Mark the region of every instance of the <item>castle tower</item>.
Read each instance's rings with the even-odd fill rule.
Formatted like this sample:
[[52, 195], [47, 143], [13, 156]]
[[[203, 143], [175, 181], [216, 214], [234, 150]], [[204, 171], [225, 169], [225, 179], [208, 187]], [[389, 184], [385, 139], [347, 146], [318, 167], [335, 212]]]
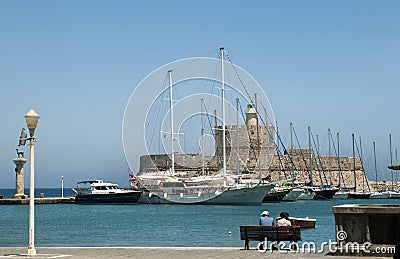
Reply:
[[247, 108], [248, 108], [246, 112], [246, 126], [249, 128], [251, 128], [251, 126], [258, 126], [258, 123], [256, 110], [253, 106], [253, 104], [248, 104]]

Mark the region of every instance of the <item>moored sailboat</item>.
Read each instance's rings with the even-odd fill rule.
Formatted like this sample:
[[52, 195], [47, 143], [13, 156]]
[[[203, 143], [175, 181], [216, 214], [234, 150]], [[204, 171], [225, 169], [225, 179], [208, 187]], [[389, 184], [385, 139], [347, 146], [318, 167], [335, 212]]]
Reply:
[[[215, 154], [214, 160], [219, 161], [221, 168], [217, 171], [213, 171], [215, 175], [210, 175], [206, 177], [194, 177], [184, 172], [185, 165], [179, 164], [180, 170], [178, 174], [175, 168], [174, 135], [175, 135], [173, 127], [174, 123], [173, 116], [174, 111], [172, 101], [172, 70], [168, 71], [169, 79], [171, 132], [168, 133], [171, 135], [171, 161], [166, 160], [167, 164], [170, 164], [168, 171], [162, 171], [152, 175], [147, 172], [139, 172], [137, 179], [140, 184], [139, 188], [143, 188], [144, 193], [140, 202], [147, 203], [169, 203], [192, 204], [221, 204], [244, 205], [260, 205], [267, 192], [273, 188], [274, 184], [268, 182], [261, 184], [261, 180], [257, 180], [254, 184], [244, 184], [239, 182], [239, 175], [232, 177], [227, 173], [226, 148], [225, 139], [226, 141], [225, 108], [224, 55], [224, 49], [220, 47], [221, 55], [221, 80], [222, 84], [221, 89], [222, 93], [221, 97], [222, 101], [222, 127], [214, 128], [222, 133], [222, 149], [222, 156]], [[218, 175], [222, 181], [216, 184], [206, 180], [214, 178]], [[202, 171], [204, 175], [204, 158], [202, 158]], [[202, 148], [202, 157], [204, 157], [204, 148]], [[188, 175], [186, 177], [182, 176], [184, 174]], [[234, 179], [232, 182], [228, 179]]]
[[[362, 190], [357, 190], [357, 178], [356, 171], [355, 158], [356, 160], [355, 153], [355, 145], [354, 134], [352, 134], [353, 160], [353, 166], [354, 182], [354, 186], [353, 191], [350, 191], [348, 195], [348, 198], [353, 199], [369, 199], [371, 195], [371, 192], [362, 188]], [[362, 170], [363, 176], [363, 185], [364, 187], [364, 182], [365, 174], [364, 170]], [[361, 165], [362, 163], [362, 158], [361, 160]]]
[[370, 199], [386, 199], [390, 198], [390, 193], [388, 192], [384, 192], [380, 190], [378, 190], [378, 175], [376, 159], [376, 151], [375, 142], [373, 142], [374, 161], [375, 173], [375, 182], [376, 186], [375, 188], [375, 192], [372, 192], [370, 196]]

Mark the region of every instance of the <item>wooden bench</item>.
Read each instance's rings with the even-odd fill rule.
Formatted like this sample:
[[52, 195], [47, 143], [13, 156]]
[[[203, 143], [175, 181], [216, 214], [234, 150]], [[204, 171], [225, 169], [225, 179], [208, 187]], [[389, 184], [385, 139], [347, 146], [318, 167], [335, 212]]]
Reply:
[[267, 226], [240, 226], [240, 234], [241, 240], [245, 240], [245, 244], [244, 249], [249, 250], [249, 240], [262, 242], [263, 241], [278, 241], [276, 242], [285, 241], [296, 242], [301, 240], [301, 234], [299, 226]]

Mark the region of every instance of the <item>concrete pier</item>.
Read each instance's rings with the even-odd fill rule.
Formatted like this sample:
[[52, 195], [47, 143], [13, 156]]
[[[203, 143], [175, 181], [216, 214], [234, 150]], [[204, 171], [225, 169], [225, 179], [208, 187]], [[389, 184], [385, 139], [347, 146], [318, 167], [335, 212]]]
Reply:
[[[34, 201], [35, 204], [65, 204], [74, 203], [75, 201], [74, 197], [67, 197], [63, 198], [57, 197], [51, 197], [49, 198], [35, 198]], [[29, 203], [29, 198], [25, 199], [17, 199], [11, 198], [13, 199], [0, 199], [0, 205], [28, 205]]]
[[[335, 217], [336, 233], [336, 237], [339, 248], [335, 254], [344, 255], [367, 255], [376, 254], [384, 250], [386, 256], [393, 256], [394, 252], [399, 249], [400, 237], [400, 205], [377, 205], [355, 204], [344, 204], [346, 205], [334, 206], [332, 209]], [[365, 252], [366, 249], [371, 252]]]

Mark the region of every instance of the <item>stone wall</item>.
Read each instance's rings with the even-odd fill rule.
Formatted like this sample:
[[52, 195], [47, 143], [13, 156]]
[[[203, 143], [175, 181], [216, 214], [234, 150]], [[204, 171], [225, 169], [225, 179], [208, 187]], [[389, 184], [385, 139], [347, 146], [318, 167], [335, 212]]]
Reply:
[[354, 180], [356, 175], [357, 190], [368, 189], [368, 184], [363, 172], [362, 164], [360, 158], [344, 157], [332, 157], [322, 156], [318, 158], [315, 154], [314, 150], [311, 150], [312, 164], [312, 170], [310, 166], [310, 149], [296, 149], [292, 150], [287, 150], [286, 155], [280, 156], [274, 155], [270, 168], [263, 171], [265, 176], [269, 174], [273, 181], [283, 180], [294, 177], [297, 182], [310, 182], [310, 171], [312, 171], [312, 178], [314, 185], [318, 185], [331, 184], [337, 186], [339, 185], [343, 187], [354, 187]]
[[[356, 175], [357, 189], [368, 189], [368, 184], [364, 176], [361, 160], [360, 158], [344, 157], [329, 157], [325, 156], [317, 157], [315, 150], [305, 149], [288, 149], [284, 155], [277, 155], [275, 150], [274, 131], [273, 127], [266, 128], [262, 126], [258, 127], [254, 125], [247, 126], [243, 125], [235, 126], [230, 125], [226, 127], [226, 142], [227, 170], [233, 173], [238, 172], [246, 171], [256, 172], [255, 177], [260, 173], [263, 178], [270, 176], [273, 181], [295, 178], [296, 181], [303, 182], [310, 182], [309, 172], [312, 171], [312, 180], [315, 185], [331, 184], [344, 187], [354, 187], [354, 175]], [[175, 171], [190, 176], [199, 175], [201, 172], [202, 158], [200, 154], [175, 154]], [[140, 162], [140, 172], [153, 171], [157, 169], [161, 171], [165, 171], [171, 169], [171, 159], [169, 155], [165, 154], [158, 155], [146, 155], [141, 157]], [[222, 161], [222, 127], [218, 126], [216, 131], [215, 140], [216, 151], [214, 156], [209, 156], [205, 157], [205, 168], [206, 174], [213, 174], [221, 169]], [[312, 168], [310, 168], [310, 155], [312, 158]]]

